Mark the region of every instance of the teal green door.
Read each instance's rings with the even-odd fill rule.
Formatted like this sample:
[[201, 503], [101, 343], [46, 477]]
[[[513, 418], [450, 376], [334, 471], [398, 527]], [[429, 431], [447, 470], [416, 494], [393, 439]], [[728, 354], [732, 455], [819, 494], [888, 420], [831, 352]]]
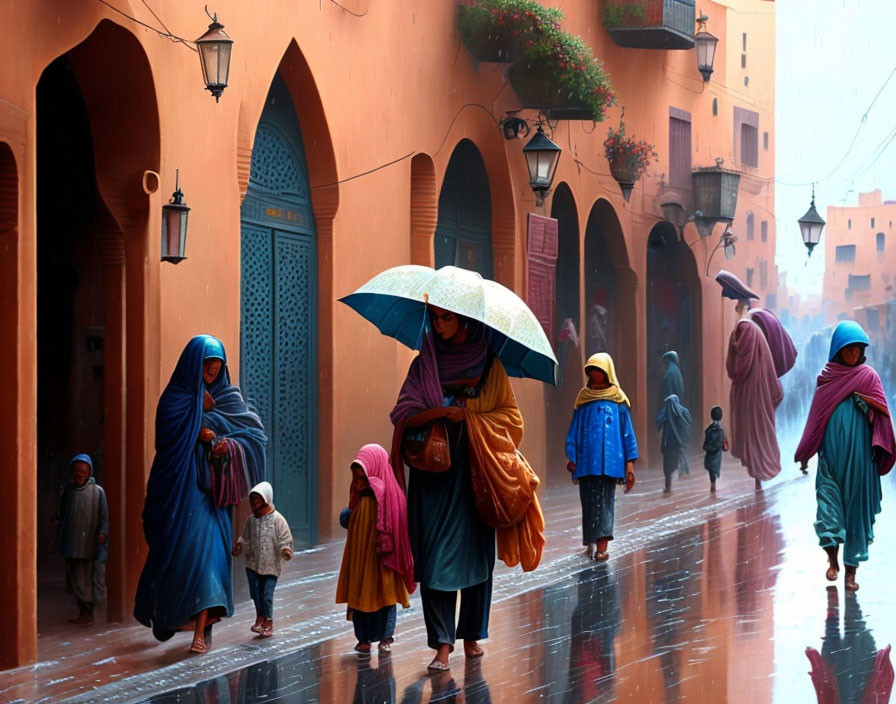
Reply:
[[241, 387], [262, 418], [269, 439], [267, 453], [267, 479], [273, 484], [275, 505], [288, 521], [297, 546], [310, 546], [316, 542], [317, 510], [317, 398], [316, 241], [307, 170], [298, 120], [287, 88], [278, 74], [274, 80], [255, 136], [248, 191], [241, 207]]

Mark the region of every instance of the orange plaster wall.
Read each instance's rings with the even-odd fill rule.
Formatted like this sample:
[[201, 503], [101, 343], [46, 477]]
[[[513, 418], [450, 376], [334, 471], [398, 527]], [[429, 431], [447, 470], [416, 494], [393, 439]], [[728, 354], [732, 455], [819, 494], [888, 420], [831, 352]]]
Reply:
[[[384, 268], [411, 261], [411, 154], [425, 154], [433, 160], [436, 199], [453, 147], [469, 137], [482, 153], [491, 184], [496, 278], [524, 294], [526, 214], [536, 210], [519, 142], [504, 142], [493, 120], [520, 106], [499, 65], [474, 65], [457, 36], [455, 3], [421, 7], [408, 0], [365, 4], [358, 19], [333, 5], [272, 0], [262, 10], [251, 3], [223, 0], [215, 8], [235, 44], [229, 86], [218, 104], [202, 88], [197, 54], [127, 20], [101, 5], [54, 1], [0, 7], [3, 42], [0, 46], [0, 107], [0, 135], [13, 131], [20, 178], [16, 371], [16, 474], [22, 505], [32, 505], [35, 458], [35, 311], [34, 88], [45, 66], [86, 39], [103, 19], [133, 35], [144, 53], [151, 78], [139, 81], [137, 95], [152, 96], [155, 105], [101, 156], [148, 154], [98, 175], [109, 194], [124, 197], [122, 212], [144, 211], [127, 226], [127, 508], [129, 536], [139, 544], [139, 510], [152, 456], [155, 403], [186, 341], [196, 333], [214, 333], [225, 342], [234, 375], [238, 379], [240, 307], [239, 220], [254, 132], [270, 83], [279, 65], [293, 94], [302, 128], [319, 233], [319, 341], [320, 377], [319, 539], [330, 538], [349, 483], [344, 470], [357, 448], [369, 441], [388, 443], [392, 433], [387, 416], [412, 356], [335, 301]], [[589, 0], [563, 2], [567, 26], [582, 37], [604, 61], [626, 113], [627, 131], [656, 144], [660, 160], [624, 203], [602, 155], [607, 126], [618, 122], [619, 109], [611, 111], [606, 124], [559, 123], [552, 136], [564, 150], [555, 182], [567, 181], [575, 198], [582, 235], [593, 204], [603, 197], [610, 203], [622, 228], [626, 261], [637, 282], [626, 344], [631, 353], [626, 385], [637, 406], [646, 406], [646, 239], [650, 228], [663, 217], [658, 207], [659, 175], [668, 172], [668, 106], [692, 113], [693, 166], [712, 165], [716, 156], [735, 168], [731, 115], [734, 104], [761, 112], [760, 131], [770, 131], [770, 151], [761, 151], [756, 181], [773, 175], [773, 14], [752, 15], [726, 9], [774, 9], [759, 0], [706, 4], [712, 30], [721, 40], [712, 81], [705, 85], [694, 67], [694, 52], [636, 51], [615, 46], [601, 26], [596, 5]], [[727, 394], [723, 343], [734, 321], [710, 277], [703, 282], [704, 410]], [[174, 266], [159, 263], [160, 208], [173, 190], [176, 167], [191, 212], [186, 261]], [[526, 419], [525, 452], [540, 475], [546, 475], [544, 390], [534, 381], [513, 382]], [[192, 5], [167, 4], [161, 15], [172, 33], [192, 39], [205, 31], [206, 17]], [[737, 259], [723, 265], [741, 275], [752, 257], [773, 262], [774, 220], [770, 218], [769, 242], [746, 245], [742, 236]], [[17, 523], [23, 583], [34, 584], [33, 550], [27, 548], [28, 522]], [[745, 202], [773, 210], [771, 189], [760, 186], [760, 192], [741, 196], [734, 228], [740, 235]], [[701, 277], [711, 250], [689, 224], [682, 235], [693, 248]], [[739, 43], [741, 31], [750, 32], [750, 87], [742, 86]], [[132, 189], [146, 168], [161, 176], [159, 192], [148, 196]], [[156, 23], [142, 3], [114, 0], [115, 6], [149, 24]], [[34, 658], [33, 638], [24, 627], [17, 663]], [[121, 93], [112, 88], [105, 109], [122, 109]], [[647, 414], [635, 409], [639, 434], [647, 433]], [[141, 560], [128, 567], [128, 589], [132, 591]], [[364, 177], [333, 184], [395, 160], [399, 161]], [[777, 278], [770, 263], [768, 292], [773, 292]], [[122, 59], [122, 71], [133, 69], [130, 56]], [[724, 264], [718, 253], [708, 275]], [[712, 98], [718, 98], [719, 116], [712, 117]]]

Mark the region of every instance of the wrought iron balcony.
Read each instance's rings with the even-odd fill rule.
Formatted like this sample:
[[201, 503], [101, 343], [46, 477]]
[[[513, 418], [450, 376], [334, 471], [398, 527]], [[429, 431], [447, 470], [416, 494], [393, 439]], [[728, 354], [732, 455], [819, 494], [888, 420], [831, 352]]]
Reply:
[[601, 0], [601, 9], [604, 26], [612, 38], [618, 45], [629, 48], [686, 50], [694, 48], [695, 0]]

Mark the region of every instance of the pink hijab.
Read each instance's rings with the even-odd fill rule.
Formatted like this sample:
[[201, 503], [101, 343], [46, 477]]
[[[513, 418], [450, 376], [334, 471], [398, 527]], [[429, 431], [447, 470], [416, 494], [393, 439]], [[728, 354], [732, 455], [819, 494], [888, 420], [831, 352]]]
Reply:
[[[384, 566], [397, 572], [402, 578], [410, 594], [415, 590], [413, 559], [409, 540], [406, 498], [395, 477], [387, 451], [378, 444], [367, 444], [359, 450], [354, 461], [362, 467], [377, 501], [377, 553]], [[351, 496], [350, 504], [354, 505], [357, 497]]]

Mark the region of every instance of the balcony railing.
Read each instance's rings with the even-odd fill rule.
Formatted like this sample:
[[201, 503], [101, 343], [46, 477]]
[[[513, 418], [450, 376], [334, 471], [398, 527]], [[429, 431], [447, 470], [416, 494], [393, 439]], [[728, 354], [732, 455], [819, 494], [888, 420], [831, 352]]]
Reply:
[[695, 7], [695, 0], [601, 0], [601, 9], [604, 26], [614, 41], [620, 46], [632, 48], [687, 50], [694, 47]]

